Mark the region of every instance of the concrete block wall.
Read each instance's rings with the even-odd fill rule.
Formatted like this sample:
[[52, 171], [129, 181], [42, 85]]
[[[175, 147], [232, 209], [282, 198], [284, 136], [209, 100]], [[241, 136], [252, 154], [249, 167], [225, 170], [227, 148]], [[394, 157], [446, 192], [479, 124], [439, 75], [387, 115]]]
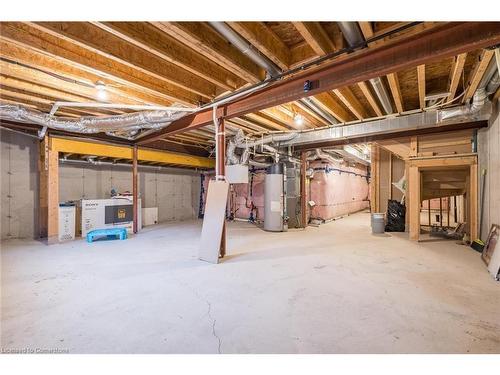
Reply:
[[[142, 207], [158, 207], [159, 222], [174, 221], [193, 219], [198, 217], [200, 187], [200, 176], [198, 172], [184, 169], [166, 168], [151, 168], [139, 166], [139, 191]], [[100, 199], [109, 198], [112, 187], [118, 192], [132, 191], [132, 172], [130, 167], [122, 166], [77, 165], [70, 163], [62, 163], [59, 170], [60, 184], [60, 201], [84, 199]]]
[[[500, 224], [500, 99], [494, 105], [493, 114], [489, 121], [488, 128], [478, 130], [478, 147], [479, 177], [480, 190], [479, 191], [479, 207], [481, 207], [481, 194], [484, 190], [484, 209], [478, 213], [483, 221], [481, 232], [481, 239], [485, 242], [491, 224]], [[487, 172], [486, 177], [485, 184], [482, 183], [481, 170], [485, 168]]]
[[[34, 138], [2, 129], [0, 134], [1, 164], [1, 207], [1, 239], [18, 238], [36, 238], [38, 233], [38, 186], [39, 182], [38, 169], [39, 141]], [[200, 174], [193, 170], [171, 168], [159, 169], [146, 168], [139, 166], [139, 190], [142, 201], [142, 207], [159, 207], [159, 222], [176, 221], [193, 219], [198, 217], [200, 187]], [[99, 166], [66, 164], [62, 163], [59, 169], [59, 201], [85, 199], [101, 199], [110, 197], [110, 192], [113, 187], [120, 192], [132, 190], [132, 175], [131, 168], [118, 166]]]

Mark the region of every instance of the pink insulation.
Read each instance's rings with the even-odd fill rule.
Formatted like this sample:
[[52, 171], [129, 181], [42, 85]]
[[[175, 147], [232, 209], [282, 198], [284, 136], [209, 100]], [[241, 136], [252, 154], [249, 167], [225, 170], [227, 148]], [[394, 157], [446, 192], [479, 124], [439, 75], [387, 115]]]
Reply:
[[314, 219], [329, 220], [344, 215], [362, 210], [368, 207], [369, 185], [366, 177], [367, 173], [367, 167], [360, 165], [352, 167], [337, 163], [315, 161], [310, 163], [310, 168], [315, 169], [314, 175], [310, 182], [310, 190], [309, 201], [314, 201], [315, 205], [311, 209], [310, 217]]
[[253, 219], [264, 220], [264, 190], [265, 172], [258, 172], [253, 175], [252, 190], [252, 197], [250, 197], [250, 183], [246, 184], [233, 184], [233, 188], [231, 198], [234, 212], [236, 218], [247, 219], [250, 217], [250, 212], [253, 211]]
[[[252, 181], [252, 197], [250, 197], [250, 183], [246, 184], [232, 184], [230, 190], [229, 201], [229, 205], [236, 218], [245, 219], [250, 219], [250, 213], [253, 212], [253, 218], [257, 220], [264, 220], [264, 193], [265, 171], [257, 171], [253, 173], [253, 180], [251, 175], [248, 180]], [[203, 185], [204, 187], [204, 191], [203, 202], [206, 202], [206, 196], [209, 179], [213, 178], [213, 174], [206, 174]]]
[[[310, 168], [317, 168], [311, 181], [307, 199], [316, 202], [310, 213], [310, 218], [326, 220], [362, 210], [368, 207], [369, 185], [366, 178], [367, 172], [367, 167], [360, 165], [353, 167], [338, 164], [315, 161], [310, 163]], [[264, 193], [265, 171], [256, 171], [249, 178], [252, 183], [252, 196], [250, 196], [250, 184], [232, 184], [231, 186], [228, 206], [236, 218], [249, 219], [251, 211], [255, 220], [264, 220]], [[209, 179], [213, 178], [213, 174], [205, 176], [204, 185], [205, 195], [203, 199], [206, 201], [206, 193]], [[324, 170], [328, 167], [329, 171]]]
[[[440, 200], [439, 198], [435, 198], [430, 200], [430, 209], [433, 210], [439, 210], [440, 208]], [[447, 210], [448, 206], [448, 197], [443, 197], [442, 200], [442, 206], [443, 210]], [[429, 207], [429, 200], [424, 200], [422, 203], [422, 208], [424, 209], [428, 209]]]

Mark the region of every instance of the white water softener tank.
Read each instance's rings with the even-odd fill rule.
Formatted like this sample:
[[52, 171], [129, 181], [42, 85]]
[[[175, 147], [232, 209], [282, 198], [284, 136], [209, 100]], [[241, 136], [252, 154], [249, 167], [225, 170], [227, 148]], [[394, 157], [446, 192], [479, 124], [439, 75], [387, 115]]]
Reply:
[[287, 231], [288, 227], [288, 220], [286, 206], [286, 182], [285, 165], [282, 163], [276, 163], [268, 167], [265, 178], [264, 201], [264, 230], [278, 232], [283, 231]]

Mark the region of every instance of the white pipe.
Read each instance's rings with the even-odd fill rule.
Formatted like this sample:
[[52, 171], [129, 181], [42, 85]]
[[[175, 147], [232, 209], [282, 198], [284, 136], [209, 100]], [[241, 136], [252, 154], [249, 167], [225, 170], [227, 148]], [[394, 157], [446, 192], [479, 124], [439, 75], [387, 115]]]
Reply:
[[488, 96], [496, 91], [500, 85], [500, 79], [496, 64], [492, 61], [489, 65], [474, 94], [470, 105], [466, 105], [456, 108], [438, 111], [439, 120], [442, 121], [451, 118], [461, 116], [475, 116], [488, 101]]

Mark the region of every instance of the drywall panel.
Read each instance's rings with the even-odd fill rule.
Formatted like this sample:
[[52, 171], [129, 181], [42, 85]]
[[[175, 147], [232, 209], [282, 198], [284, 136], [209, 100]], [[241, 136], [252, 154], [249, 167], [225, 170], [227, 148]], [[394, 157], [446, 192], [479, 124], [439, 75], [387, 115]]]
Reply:
[[211, 180], [208, 185], [207, 198], [199, 248], [199, 259], [212, 263], [218, 263], [219, 254], [225, 215], [229, 187], [229, 183], [225, 181], [219, 181]]

